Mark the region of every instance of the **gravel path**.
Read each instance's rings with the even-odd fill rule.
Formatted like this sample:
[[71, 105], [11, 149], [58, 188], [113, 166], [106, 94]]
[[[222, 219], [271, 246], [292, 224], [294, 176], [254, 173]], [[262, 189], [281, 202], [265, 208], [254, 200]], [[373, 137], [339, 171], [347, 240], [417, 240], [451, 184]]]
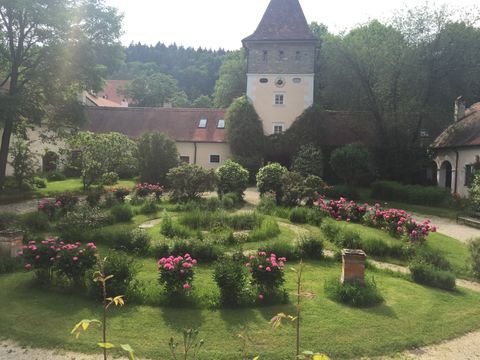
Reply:
[[37, 210], [38, 200], [39, 199], [30, 199], [32, 200], [28, 200], [16, 203], [1, 205], [0, 206], [0, 212], [11, 212], [19, 214], [23, 214], [29, 212]]

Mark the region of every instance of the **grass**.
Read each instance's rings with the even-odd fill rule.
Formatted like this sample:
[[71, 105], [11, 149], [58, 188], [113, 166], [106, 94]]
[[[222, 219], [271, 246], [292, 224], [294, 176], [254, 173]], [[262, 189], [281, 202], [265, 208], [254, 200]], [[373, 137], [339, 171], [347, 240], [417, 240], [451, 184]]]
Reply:
[[[303, 308], [302, 336], [302, 349], [325, 352], [334, 358], [344, 358], [387, 354], [457, 336], [477, 328], [480, 321], [480, 295], [469, 291], [447, 292], [420, 286], [404, 279], [390, 276], [386, 273], [378, 271], [372, 273], [385, 300], [385, 304], [367, 309], [355, 309], [329, 301], [324, 295], [323, 288], [324, 280], [332, 276], [340, 276], [340, 264], [308, 262], [305, 274], [305, 288], [314, 291], [318, 296], [313, 300], [305, 300]], [[129, 343], [140, 357], [167, 358], [167, 341], [172, 335], [179, 341], [181, 328], [197, 327], [206, 342], [200, 358], [224, 360], [240, 358], [242, 349], [251, 357], [258, 355], [265, 359], [292, 359], [294, 354], [294, 327], [287, 324], [274, 331], [267, 322], [278, 312], [293, 313], [292, 305], [253, 308], [216, 310], [184, 308], [180, 309], [127, 304], [123, 309], [113, 310], [109, 321], [110, 339], [113, 343]], [[0, 302], [5, 310], [0, 313], [0, 337], [6, 337], [32, 346], [99, 353], [96, 343], [101, 338], [98, 329], [93, 328], [77, 340], [68, 333], [78, 320], [100, 318], [100, 306], [77, 295], [49, 291], [32, 286], [32, 274], [16, 273], [9, 275], [0, 276]], [[196, 273], [194, 295], [213, 299], [219, 294], [212, 280], [212, 270], [208, 267], [200, 267]], [[154, 261], [144, 260], [140, 279], [146, 283], [153, 297], [162, 291], [157, 282], [157, 275]], [[294, 289], [294, 274], [287, 271], [287, 290], [291, 293]], [[252, 341], [245, 349], [238, 335], [247, 332]]]
[[[42, 196], [51, 196], [49, 195], [65, 192], [70, 192], [79, 193], [83, 192], [83, 185], [81, 179], [68, 179], [62, 181], [46, 182], [46, 188], [40, 189], [35, 190], [36, 193]], [[119, 187], [134, 188], [135, 182], [131, 180], [121, 180], [113, 187]]]

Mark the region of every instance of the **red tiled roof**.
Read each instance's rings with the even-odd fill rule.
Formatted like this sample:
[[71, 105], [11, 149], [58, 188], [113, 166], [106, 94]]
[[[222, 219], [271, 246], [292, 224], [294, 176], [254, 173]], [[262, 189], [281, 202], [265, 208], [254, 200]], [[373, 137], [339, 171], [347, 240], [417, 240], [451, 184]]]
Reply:
[[445, 131], [441, 133], [431, 146], [435, 148], [452, 148], [459, 147], [480, 146], [480, 103], [476, 103], [466, 110], [465, 117], [449, 126]]
[[317, 40], [310, 30], [301, 6], [298, 0], [271, 0], [262, 19], [254, 33], [243, 40], [243, 42], [254, 41], [285, 40], [300, 40], [315, 41]]
[[121, 90], [126, 88], [132, 81], [130, 80], [106, 80], [105, 85], [103, 90], [98, 92], [98, 97], [104, 97], [109, 100], [120, 105], [125, 96], [120, 94]]
[[[218, 120], [224, 119], [225, 114], [225, 110], [221, 109], [195, 109], [173, 108], [124, 108], [94, 107], [86, 107], [85, 110], [88, 123], [85, 129], [96, 133], [117, 132], [124, 134], [132, 138], [137, 138], [149, 131], [159, 131], [165, 134], [177, 142], [210, 142], [221, 143], [226, 142], [226, 130], [217, 128]], [[201, 118], [207, 118], [207, 124], [206, 128], [198, 128], [199, 122]]]
[[87, 92], [85, 96], [88, 101], [90, 101], [94, 106], [101, 107], [118, 107], [121, 105], [120, 104], [113, 102], [107, 99], [101, 98], [103, 97], [98, 97], [88, 93]]

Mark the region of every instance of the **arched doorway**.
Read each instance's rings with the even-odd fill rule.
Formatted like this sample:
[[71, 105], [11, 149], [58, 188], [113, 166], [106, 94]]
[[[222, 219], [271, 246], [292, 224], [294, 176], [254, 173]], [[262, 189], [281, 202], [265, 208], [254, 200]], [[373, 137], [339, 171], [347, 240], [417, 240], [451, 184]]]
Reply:
[[42, 160], [42, 168], [44, 173], [49, 173], [57, 170], [59, 159], [59, 155], [52, 151], [47, 151], [43, 157]]
[[444, 161], [441, 166], [440, 168], [439, 177], [439, 186], [451, 189], [452, 187], [452, 166], [450, 162], [448, 161]]

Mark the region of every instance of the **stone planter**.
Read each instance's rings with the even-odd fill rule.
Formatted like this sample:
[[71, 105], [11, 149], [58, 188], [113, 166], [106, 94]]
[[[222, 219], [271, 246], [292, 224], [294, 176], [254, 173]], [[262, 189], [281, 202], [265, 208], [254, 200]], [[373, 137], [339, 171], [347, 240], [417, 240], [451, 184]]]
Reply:
[[24, 233], [22, 231], [14, 230], [6, 230], [4, 231], [0, 231], [0, 255], [9, 256], [13, 258], [18, 256], [18, 252], [22, 251]]
[[366, 255], [363, 250], [342, 249], [342, 270], [341, 283], [351, 283], [355, 284], [364, 285], [365, 283], [365, 267]]

